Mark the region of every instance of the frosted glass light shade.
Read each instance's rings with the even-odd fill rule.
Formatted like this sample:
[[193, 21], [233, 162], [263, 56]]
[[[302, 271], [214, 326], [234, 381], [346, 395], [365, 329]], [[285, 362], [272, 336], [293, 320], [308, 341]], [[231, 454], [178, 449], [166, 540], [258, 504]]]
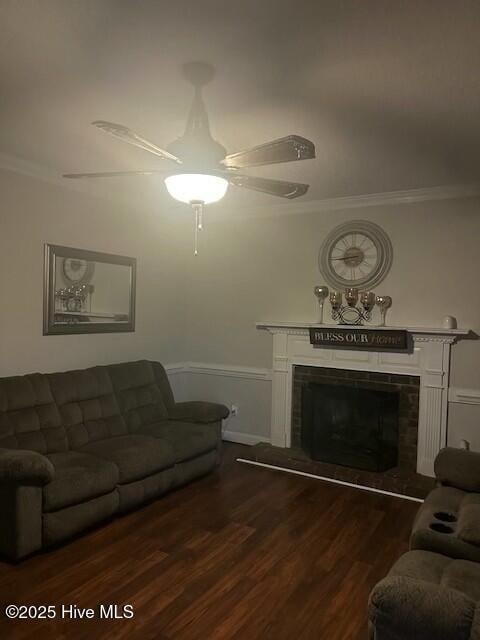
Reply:
[[224, 197], [228, 187], [228, 181], [223, 178], [216, 176], [204, 174], [178, 174], [167, 177], [165, 180], [166, 187], [170, 195], [177, 200], [187, 203], [194, 201], [199, 201], [206, 204], [218, 201]]

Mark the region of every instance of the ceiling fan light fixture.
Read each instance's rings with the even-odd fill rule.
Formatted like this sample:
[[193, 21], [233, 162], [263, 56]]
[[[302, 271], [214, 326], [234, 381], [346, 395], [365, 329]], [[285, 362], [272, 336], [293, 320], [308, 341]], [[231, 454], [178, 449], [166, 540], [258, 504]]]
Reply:
[[193, 203], [200, 202], [204, 204], [209, 204], [221, 200], [226, 194], [228, 187], [228, 181], [222, 177], [206, 174], [199, 174], [181, 173], [179, 174], [171, 175], [165, 178], [165, 185], [170, 195], [175, 199], [181, 202], [188, 203]]

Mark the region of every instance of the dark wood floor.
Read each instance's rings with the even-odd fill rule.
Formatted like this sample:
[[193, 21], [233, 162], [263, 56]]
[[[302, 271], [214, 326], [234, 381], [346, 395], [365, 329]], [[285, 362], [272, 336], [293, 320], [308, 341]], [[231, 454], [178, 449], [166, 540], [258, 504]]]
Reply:
[[[0, 639], [73, 639], [220, 640], [292, 640], [366, 640], [366, 602], [371, 587], [385, 575], [393, 561], [406, 550], [409, 531], [418, 505], [406, 501], [238, 463], [233, 459], [244, 450], [240, 445], [227, 445], [221, 470], [146, 507], [94, 531], [57, 550], [35, 556], [15, 566], [0, 563]], [[67, 604], [95, 608], [101, 603], [132, 604], [135, 616], [130, 620], [99, 620], [9, 621], [2, 615], [6, 603], [34, 605]]]

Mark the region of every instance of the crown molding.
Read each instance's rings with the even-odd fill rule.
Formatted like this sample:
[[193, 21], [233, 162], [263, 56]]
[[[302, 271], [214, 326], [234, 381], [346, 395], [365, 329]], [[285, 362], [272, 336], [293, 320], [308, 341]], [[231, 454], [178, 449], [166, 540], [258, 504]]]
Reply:
[[59, 186], [76, 190], [85, 191], [80, 182], [77, 184], [73, 181], [69, 187], [63, 177], [52, 169], [24, 159], [14, 155], [0, 152], [0, 169], [9, 171], [41, 180]]
[[53, 169], [24, 159], [9, 153], [0, 152], [0, 170], [4, 170], [36, 179], [69, 191], [74, 191], [88, 196], [92, 198], [100, 199], [118, 203], [118, 199], [110, 195], [110, 191], [106, 194], [100, 194], [93, 192], [89, 188], [87, 183], [80, 180], [67, 180]]
[[480, 184], [461, 184], [385, 192], [332, 198], [290, 202], [286, 204], [272, 205], [252, 209], [251, 213], [237, 207], [230, 209], [230, 211], [247, 217], [251, 215], [256, 217], [263, 216], [268, 217], [272, 216], [306, 214], [339, 211], [343, 211], [360, 208], [411, 204], [423, 202], [471, 198], [480, 197]]
[[[248, 207], [242, 206], [229, 207], [228, 210], [243, 217], [274, 216], [328, 212], [370, 207], [399, 205], [423, 202], [471, 198], [480, 196], [480, 184], [460, 184], [376, 193], [311, 200], [305, 200], [273, 205]], [[66, 180], [54, 170], [13, 155], [0, 152], [0, 168], [50, 183], [61, 188], [83, 193], [92, 197], [113, 201], [118, 203], [118, 199], [109, 195], [93, 193], [85, 182], [78, 180]], [[216, 205], [215, 209], [209, 211], [212, 215], [221, 217], [224, 207]]]

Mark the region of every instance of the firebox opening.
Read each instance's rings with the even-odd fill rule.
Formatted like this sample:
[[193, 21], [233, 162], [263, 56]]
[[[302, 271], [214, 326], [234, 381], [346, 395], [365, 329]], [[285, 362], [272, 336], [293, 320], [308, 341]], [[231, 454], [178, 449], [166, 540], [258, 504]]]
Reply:
[[371, 471], [385, 471], [397, 465], [398, 456], [399, 408], [399, 393], [395, 391], [382, 391], [344, 385], [335, 385], [310, 382], [302, 386], [301, 446], [305, 453], [315, 460]]

